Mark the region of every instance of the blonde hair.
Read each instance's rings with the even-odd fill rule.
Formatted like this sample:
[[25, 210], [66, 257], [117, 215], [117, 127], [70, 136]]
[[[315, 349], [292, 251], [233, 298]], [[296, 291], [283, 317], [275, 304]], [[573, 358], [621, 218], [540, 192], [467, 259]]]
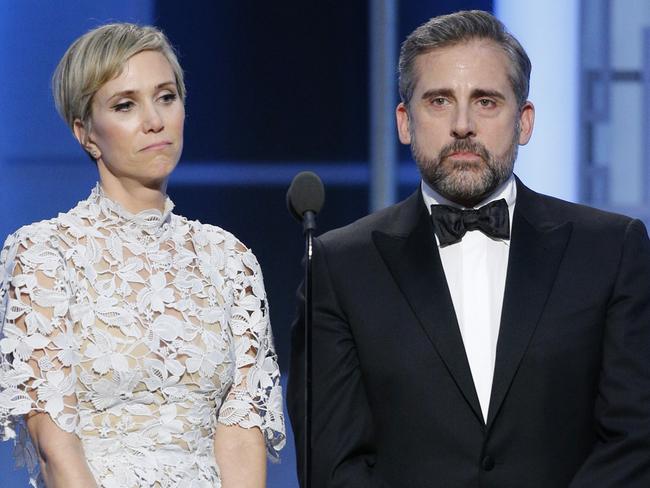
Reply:
[[179, 97], [184, 102], [186, 96], [183, 73], [174, 50], [169, 41], [162, 31], [152, 26], [141, 26], [129, 23], [114, 23], [101, 26], [86, 33], [73, 42], [60, 61], [52, 77], [52, 89], [57, 111], [72, 130], [76, 119], [80, 119], [85, 126], [89, 124], [92, 111], [92, 101], [95, 94], [104, 83], [120, 75], [128, 59], [145, 50], [157, 51], [164, 55], [170, 64], [174, 73]]

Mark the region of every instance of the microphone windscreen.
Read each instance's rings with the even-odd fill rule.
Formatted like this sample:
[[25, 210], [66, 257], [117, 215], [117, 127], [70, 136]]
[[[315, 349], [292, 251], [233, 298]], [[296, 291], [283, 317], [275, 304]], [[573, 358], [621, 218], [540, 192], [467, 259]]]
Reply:
[[324, 187], [322, 181], [315, 173], [309, 171], [305, 171], [297, 174], [292, 181], [287, 192], [286, 199], [288, 208], [291, 213], [297, 220], [302, 221], [305, 212], [310, 211], [316, 214], [320, 211], [324, 203], [325, 197]]

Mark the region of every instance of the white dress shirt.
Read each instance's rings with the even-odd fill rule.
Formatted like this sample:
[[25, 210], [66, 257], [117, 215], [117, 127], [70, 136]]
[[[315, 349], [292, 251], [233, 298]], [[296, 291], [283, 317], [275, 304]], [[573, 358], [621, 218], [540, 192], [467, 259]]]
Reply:
[[[473, 230], [466, 233], [460, 242], [442, 247], [436, 237], [443, 267], [450, 292], [468, 360], [484, 419], [486, 422], [490, 399], [507, 270], [510, 241], [488, 237], [479, 230]], [[513, 175], [491, 195], [473, 208], [478, 208], [493, 201], [503, 198], [507, 201], [511, 229], [516, 196], [516, 183]], [[442, 204], [460, 208], [465, 208], [444, 198], [423, 181], [421, 187], [424, 201], [428, 209], [435, 204]]]

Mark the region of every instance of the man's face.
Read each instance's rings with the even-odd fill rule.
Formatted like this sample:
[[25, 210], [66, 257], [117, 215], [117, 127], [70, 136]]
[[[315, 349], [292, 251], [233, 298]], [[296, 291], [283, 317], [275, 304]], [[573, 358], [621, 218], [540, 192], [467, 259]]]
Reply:
[[408, 108], [401, 102], [396, 111], [400, 142], [411, 145], [413, 155], [424, 180], [447, 199], [468, 207], [475, 205], [491, 193], [511, 175], [519, 144], [527, 144], [532, 131], [535, 110], [530, 102], [519, 108], [508, 76], [509, 58], [494, 41], [478, 39], [434, 50], [417, 57], [415, 63], [416, 85]]

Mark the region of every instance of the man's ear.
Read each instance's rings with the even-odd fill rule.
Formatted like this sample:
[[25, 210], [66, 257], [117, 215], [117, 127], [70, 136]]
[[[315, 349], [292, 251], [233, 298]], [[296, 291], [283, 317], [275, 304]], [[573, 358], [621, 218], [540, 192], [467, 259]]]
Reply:
[[410, 120], [409, 116], [408, 109], [404, 103], [400, 102], [396, 108], [396, 117], [399, 139], [402, 144], [408, 145], [411, 143]]
[[534, 125], [535, 111], [534, 106], [531, 101], [526, 101], [520, 112], [519, 119], [520, 128], [519, 139], [518, 143], [521, 145], [527, 144], [530, 139], [532, 135]]
[[98, 159], [101, 155], [100, 151], [96, 144], [91, 140], [90, 135], [86, 127], [83, 122], [79, 119], [75, 119], [73, 126], [73, 132], [75, 137], [84, 150], [90, 154], [94, 159]]

